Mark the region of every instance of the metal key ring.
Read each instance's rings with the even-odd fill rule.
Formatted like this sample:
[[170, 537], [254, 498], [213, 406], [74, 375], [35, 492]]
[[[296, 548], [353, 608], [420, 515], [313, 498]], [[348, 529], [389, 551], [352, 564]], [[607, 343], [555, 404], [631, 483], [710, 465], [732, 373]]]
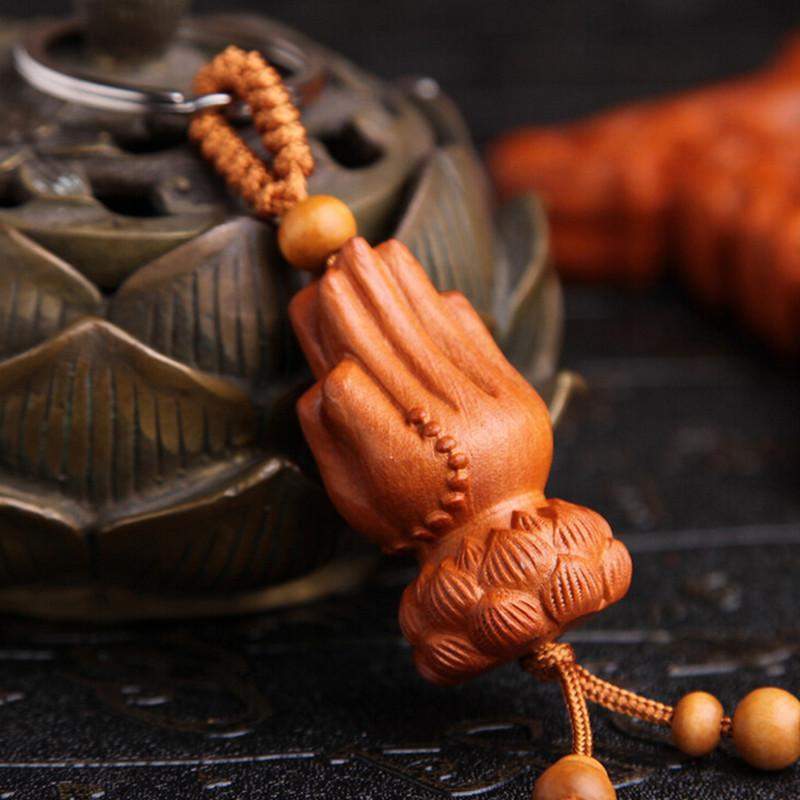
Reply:
[[[34, 29], [13, 48], [13, 62], [18, 73], [34, 88], [62, 100], [107, 111], [148, 115], [191, 115], [204, 109], [236, 106], [236, 116], [249, 117], [249, 110], [227, 93], [192, 95], [173, 89], [137, 87], [113, 81], [102, 80], [79, 71], [67, 71], [53, 60], [48, 51], [58, 42], [80, 34], [81, 25], [75, 20], [47, 25]], [[320, 89], [324, 79], [321, 69], [300, 48], [285, 40], [273, 42], [263, 40], [253, 46], [264, 52], [271, 62], [292, 67], [294, 75], [285, 82], [299, 102], [308, 102]], [[181, 33], [188, 39], [203, 38], [189, 23], [181, 27]]]

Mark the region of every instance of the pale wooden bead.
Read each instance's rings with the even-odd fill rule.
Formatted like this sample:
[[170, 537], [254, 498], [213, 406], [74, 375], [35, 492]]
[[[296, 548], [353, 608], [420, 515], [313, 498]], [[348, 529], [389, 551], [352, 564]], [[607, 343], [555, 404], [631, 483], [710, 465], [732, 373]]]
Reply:
[[327, 195], [310, 196], [293, 207], [283, 216], [278, 231], [278, 244], [283, 255], [290, 264], [298, 269], [309, 270], [321, 269], [330, 255], [336, 252], [351, 238], [357, 234], [356, 220], [350, 209], [340, 199]]
[[772, 686], [753, 690], [740, 701], [733, 716], [733, 739], [738, 753], [751, 766], [764, 770], [780, 770], [792, 765], [800, 756], [800, 700], [787, 691]]
[[594, 758], [580, 755], [569, 755], [560, 759], [552, 765], [537, 779], [531, 800], [573, 800], [577, 797], [581, 800], [616, 800], [617, 796], [614, 788], [603, 765]]
[[693, 757], [700, 757], [711, 753], [717, 746], [721, 737], [721, 723], [724, 713], [721, 703], [711, 694], [699, 691], [686, 694], [675, 706], [671, 725], [673, 743], [684, 753]]

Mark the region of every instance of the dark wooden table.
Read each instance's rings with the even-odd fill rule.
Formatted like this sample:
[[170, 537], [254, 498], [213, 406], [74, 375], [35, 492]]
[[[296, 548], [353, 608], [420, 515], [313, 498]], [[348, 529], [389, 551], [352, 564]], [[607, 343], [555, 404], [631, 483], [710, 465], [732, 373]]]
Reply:
[[[557, 689], [535, 685], [513, 665], [454, 690], [429, 687], [415, 673], [395, 620], [396, 601], [414, 569], [389, 561], [362, 592], [289, 611], [245, 620], [89, 629], [5, 620], [0, 637], [0, 799], [193, 798], [254, 800], [258, 798], [428, 798], [485, 796], [491, 800], [528, 798], [536, 773], [566, 749], [568, 733]], [[800, 492], [800, 383], [797, 365], [777, 361], [727, 322], [696, 307], [669, 281], [645, 295], [600, 288], [569, 288], [564, 365], [583, 373], [591, 387], [559, 431], [552, 493], [596, 508], [605, 514], [635, 555], [635, 580], [628, 599], [571, 636], [584, 663], [621, 683], [671, 701], [691, 687], [713, 690], [730, 709], [749, 688], [767, 683], [800, 690]], [[411, 72], [434, 74], [460, 100], [481, 140], [512, 122], [570, 116], [616, 100], [745, 69], [766, 55], [793, 15], [790, 4], [708, 2], [506, 3], [362, 3], [299, 0], [256, 4], [388, 76]], [[599, 757], [608, 765], [624, 800], [800, 797], [800, 767], [768, 778], [750, 771], [725, 749], [703, 763], [688, 763], [654, 730], [596, 714]], [[29, 2], [30, 11], [52, 10], [56, 4]], [[200, 10], [221, 4], [198, 2]]]
[[[396, 603], [414, 568], [388, 561], [367, 587], [358, 593], [279, 613], [243, 620], [97, 629], [5, 621], [0, 636], [0, 797], [18, 800], [112, 798], [238, 798], [429, 799], [483, 795], [494, 800], [527, 798], [536, 773], [568, 747], [568, 731], [557, 689], [536, 685], [513, 664], [455, 690], [429, 687], [416, 674], [396, 623]], [[692, 306], [667, 285], [646, 297], [589, 289], [569, 290], [565, 362], [585, 374], [591, 386], [558, 433], [554, 493], [602, 509], [635, 555], [635, 579], [629, 598], [571, 636], [584, 663], [625, 685], [671, 701], [690, 688], [713, 690], [728, 707], [755, 685], [800, 686], [797, 609], [800, 559], [800, 503], [796, 487], [800, 442], [797, 375]], [[666, 744], [662, 732], [595, 715], [599, 756], [609, 767], [624, 800], [666, 798], [794, 798], [800, 794], [800, 768], [770, 778], [755, 774], [725, 750], [701, 763], [688, 763]]]

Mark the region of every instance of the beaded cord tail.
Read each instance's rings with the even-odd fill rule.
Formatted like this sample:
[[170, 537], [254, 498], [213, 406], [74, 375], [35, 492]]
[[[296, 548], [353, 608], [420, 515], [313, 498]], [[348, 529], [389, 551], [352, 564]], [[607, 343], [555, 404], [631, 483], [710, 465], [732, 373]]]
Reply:
[[[563, 692], [571, 723], [573, 752], [580, 755], [591, 756], [593, 748], [591, 724], [586, 701], [588, 700], [613, 712], [637, 718], [649, 723], [664, 726], [671, 726], [674, 711], [673, 707], [623, 689], [594, 675], [577, 663], [573, 648], [567, 643], [548, 643], [521, 659], [522, 667], [540, 681], [559, 681]], [[730, 736], [732, 729], [731, 717], [723, 716], [721, 724], [721, 734]]]
[[194, 89], [199, 93], [227, 92], [247, 103], [251, 109], [254, 125], [265, 147], [273, 156], [271, 169], [245, 144], [218, 110], [208, 109], [196, 115], [190, 124], [188, 136], [200, 146], [203, 154], [234, 190], [238, 191], [259, 216], [266, 218], [281, 216], [307, 196], [307, 178], [314, 169], [314, 161], [300, 116], [278, 72], [257, 52], [248, 52], [231, 45], [200, 70], [195, 78]]

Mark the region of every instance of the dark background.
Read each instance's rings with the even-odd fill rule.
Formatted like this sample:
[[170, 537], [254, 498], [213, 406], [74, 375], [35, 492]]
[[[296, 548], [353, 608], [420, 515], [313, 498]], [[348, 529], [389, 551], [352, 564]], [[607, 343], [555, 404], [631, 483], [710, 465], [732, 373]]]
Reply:
[[[386, 78], [421, 73], [436, 78], [462, 107], [479, 142], [507, 127], [521, 122], [564, 119], [603, 107], [609, 103], [681, 87], [747, 69], [761, 62], [790, 27], [800, 23], [800, 10], [795, 2], [765, 2], [758, 0], [508, 0], [340, 0], [194, 0], [193, 11], [248, 9], [277, 18], [351, 57], [357, 63]], [[0, 3], [0, 14], [22, 16], [65, 13], [71, 5], [64, 0], [5, 0]]]
[[[568, 734], [556, 687], [538, 688], [512, 664], [455, 690], [428, 686], [416, 674], [396, 624], [396, 601], [415, 569], [392, 562], [363, 591], [282, 613], [244, 620], [92, 630], [6, 621], [0, 643], [0, 703], [7, 725], [0, 728], [0, 798], [47, 800], [202, 798], [214, 799], [436, 800], [480, 794], [488, 800], [527, 800], [536, 773], [566, 750]], [[629, 597], [571, 636], [585, 664], [629, 687], [672, 701], [691, 688], [714, 691], [729, 710], [749, 689], [769, 682], [796, 691], [800, 685], [800, 628], [797, 621], [800, 566], [800, 382], [796, 362], [779, 360], [727, 321], [693, 304], [670, 280], [639, 295], [606, 287], [568, 287], [564, 364], [584, 375], [591, 390], [558, 430], [551, 493], [601, 510], [635, 556], [635, 578]], [[323, 0], [227, 3], [197, 0], [194, 11], [247, 7], [287, 22], [388, 79], [414, 73], [432, 75], [458, 101], [481, 145], [508, 125], [573, 117], [624, 99], [685, 87], [748, 69], [763, 61], [800, 16], [796, 3], [708, 0], [498, 2]], [[664, 743], [660, 733], [596, 714], [597, 755], [607, 764], [624, 800], [792, 800], [800, 795], [800, 767], [769, 777], [752, 772], [725, 749], [700, 764], [689, 764]], [[143, 650], [178, 686], [169, 702], [149, 712], [130, 710], [104, 675], [87, 674], [86, 660], [101, 652], [111, 665]], [[244, 699], [253, 722], [239, 737], [216, 738], [201, 719], [188, 731], [178, 718], [196, 713], [196, 691], [178, 691], [187, 659], [207, 673], [224, 718], [228, 693]], [[0, 2], [0, 14], [64, 13], [66, 2]]]

